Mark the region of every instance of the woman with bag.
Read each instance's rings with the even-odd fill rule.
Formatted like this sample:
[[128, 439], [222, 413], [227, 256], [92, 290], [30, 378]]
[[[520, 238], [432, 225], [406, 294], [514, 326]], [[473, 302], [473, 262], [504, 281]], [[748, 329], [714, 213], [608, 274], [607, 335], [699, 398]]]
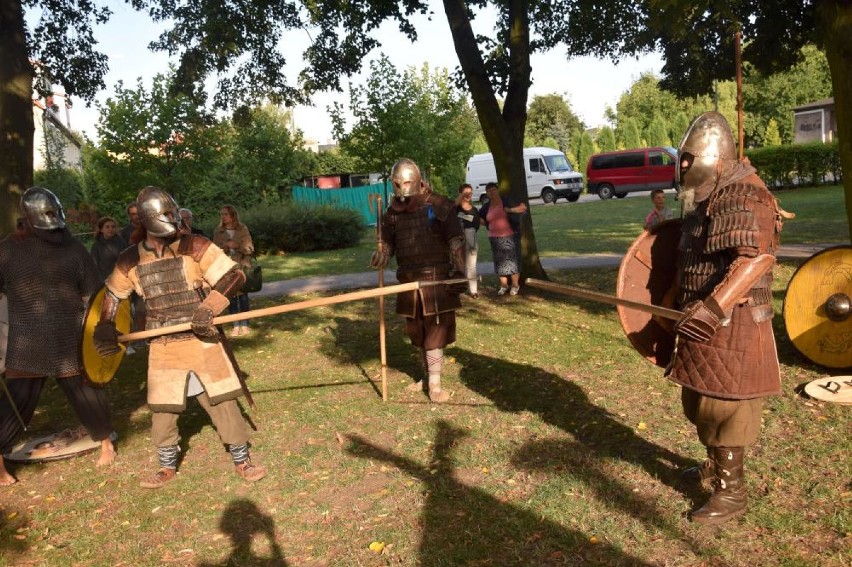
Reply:
[[[251, 260], [254, 250], [253, 242], [249, 230], [246, 225], [240, 222], [238, 213], [235, 207], [231, 205], [224, 205], [221, 210], [221, 219], [219, 225], [214, 229], [213, 242], [222, 249], [246, 272], [250, 271], [252, 267]], [[247, 293], [241, 292], [230, 301], [229, 310], [231, 314], [246, 312], [250, 310], [250, 301]], [[247, 335], [249, 331], [248, 322], [244, 321], [235, 322], [231, 333], [232, 337]]]
[[518, 295], [520, 285], [520, 270], [521, 266], [520, 251], [520, 216], [528, 211], [525, 203], [517, 204], [509, 198], [501, 196], [497, 183], [491, 182], [486, 185], [486, 194], [489, 201], [480, 208], [480, 217], [488, 230], [489, 240], [492, 250], [495, 272], [498, 276], [500, 281], [500, 288], [496, 294], [501, 296], [507, 293], [512, 296]]

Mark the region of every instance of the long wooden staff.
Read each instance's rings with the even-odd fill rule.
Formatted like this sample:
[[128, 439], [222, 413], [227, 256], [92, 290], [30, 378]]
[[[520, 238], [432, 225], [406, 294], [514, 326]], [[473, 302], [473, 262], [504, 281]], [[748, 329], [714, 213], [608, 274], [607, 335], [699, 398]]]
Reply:
[[557, 293], [564, 295], [575, 297], [612, 305], [617, 305], [657, 315], [668, 319], [677, 320], [681, 318], [683, 314], [681, 311], [660, 306], [626, 299], [603, 293], [575, 287], [529, 278], [526, 282], [527, 286]]
[[[214, 318], [212, 324], [219, 325], [295, 311], [335, 304], [378, 297], [440, 285], [448, 285], [468, 281], [462, 278], [437, 281], [418, 281], [371, 289], [345, 293], [329, 297], [321, 298], [286, 304], [229, 315], [221, 316]], [[118, 337], [118, 342], [126, 342], [182, 332], [191, 331], [191, 323], [184, 323], [171, 326], [125, 334]]]
[[738, 157], [739, 161], [743, 161], [744, 129], [743, 106], [742, 62], [741, 64], [741, 44], [742, 32], [738, 30], [735, 34], [735, 55], [736, 77], [736, 96], [738, 127]]
[[[386, 337], [385, 312], [385, 296], [383, 295], [378, 297], [379, 317], [380, 366], [382, 393], [382, 401], [387, 402], [387, 360]], [[383, 245], [381, 228], [382, 216], [382, 199], [381, 195], [375, 195], [377, 218], [376, 228], [377, 252], [381, 254]], [[377, 272], [378, 276], [378, 289], [384, 288], [384, 268], [380, 268]]]

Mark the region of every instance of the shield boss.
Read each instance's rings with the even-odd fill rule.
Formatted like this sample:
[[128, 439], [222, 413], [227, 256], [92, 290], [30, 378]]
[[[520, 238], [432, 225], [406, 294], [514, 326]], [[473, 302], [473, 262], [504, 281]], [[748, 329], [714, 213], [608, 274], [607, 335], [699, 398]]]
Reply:
[[852, 246], [845, 245], [826, 249], [812, 256], [797, 268], [787, 287], [783, 307], [783, 319], [788, 336], [795, 347], [801, 354], [816, 364], [830, 368], [852, 368], [852, 314], [849, 309], [852, 296]]

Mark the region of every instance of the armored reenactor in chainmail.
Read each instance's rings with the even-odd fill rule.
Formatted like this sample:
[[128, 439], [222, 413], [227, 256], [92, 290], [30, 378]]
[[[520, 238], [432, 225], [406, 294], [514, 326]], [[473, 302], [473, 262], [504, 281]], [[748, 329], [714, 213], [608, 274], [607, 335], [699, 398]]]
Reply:
[[248, 445], [250, 429], [240, 410], [236, 400], [243, 392], [236, 370], [220, 340], [220, 334], [211, 321], [229, 304], [229, 298], [238, 292], [245, 279], [243, 272], [223, 251], [203, 236], [179, 233], [181, 221], [177, 205], [169, 194], [157, 187], [146, 187], [138, 195], [137, 202], [144, 239], [121, 254], [112, 273], [106, 281], [107, 291], [94, 337], [95, 345], [101, 355], [115, 354], [118, 349], [114, 320], [119, 301], [130, 296], [134, 291], [144, 300], [147, 312], [146, 329], [152, 329], [190, 322], [192, 331], [162, 336], [154, 339], [150, 343], [147, 394], [148, 405], [152, 412], [152, 440], [158, 451], [159, 469], [139, 484], [144, 488], [157, 489], [174, 479], [177, 471], [180, 438], [177, 424], [180, 413], [186, 409], [187, 397], [194, 397], [210, 416], [221, 440], [229, 449], [238, 475], [251, 483], [266, 476], [266, 469], [251, 462]]
[[[370, 265], [377, 269], [383, 269], [394, 254], [397, 260], [397, 279], [402, 283], [417, 281], [438, 281], [454, 277], [462, 277], [465, 272], [464, 247], [464, 234], [456, 216], [454, 201], [434, 193], [422, 180], [418, 166], [410, 159], [402, 159], [393, 166], [391, 174], [394, 195], [382, 219], [382, 247], [373, 254]], [[420, 347], [427, 374], [427, 390], [431, 401], [440, 403], [449, 400], [449, 393], [441, 387], [443, 348], [456, 340], [455, 310], [461, 306], [459, 294], [468, 288], [466, 284], [452, 286], [433, 286], [414, 291], [400, 293], [397, 297], [396, 313], [405, 316], [407, 333], [413, 345]], [[409, 387], [416, 390], [424, 390], [423, 381], [418, 381]]]
[[708, 460], [684, 473], [694, 480], [712, 480], [714, 491], [708, 502], [691, 513], [691, 520], [703, 524], [719, 524], [746, 512], [747, 498], [743, 467], [746, 448], [757, 441], [761, 425], [763, 397], [780, 394], [780, 373], [771, 320], [773, 316], [771, 281], [783, 215], [774, 197], [747, 162], [737, 160], [735, 144], [728, 123], [720, 113], [707, 112], [697, 118], [688, 129], [679, 148], [679, 176], [685, 212], [678, 252], [679, 293], [676, 301], [685, 314], [676, 325], [676, 352], [669, 370], [669, 378], [682, 386], [682, 407], [687, 418], [696, 426], [698, 437], [707, 450]]
[[[0, 291], [8, 295], [9, 325], [6, 372], [8, 396], [0, 392], [0, 451], [7, 452], [32, 418], [48, 376], [54, 377], [92, 439], [102, 444], [97, 466], [110, 465], [115, 459], [109, 402], [105, 390], [91, 386], [81, 375], [80, 356], [82, 323], [89, 299], [98, 289], [99, 279], [92, 257], [80, 241], [73, 237], [67, 228], [62, 205], [52, 192], [39, 186], [25, 190], [20, 202], [23, 228], [0, 242]], [[12, 484], [17, 480], [9, 474], [0, 457], [0, 485]]]

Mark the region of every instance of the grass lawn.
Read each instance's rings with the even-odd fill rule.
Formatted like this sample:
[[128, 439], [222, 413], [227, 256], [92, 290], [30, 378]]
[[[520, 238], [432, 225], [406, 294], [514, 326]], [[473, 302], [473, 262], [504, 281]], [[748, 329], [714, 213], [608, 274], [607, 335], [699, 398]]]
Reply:
[[[256, 320], [251, 335], [234, 340], [236, 355], [247, 372], [258, 408], [249, 413], [258, 430], [253, 439], [254, 458], [271, 469], [268, 477], [254, 486], [238, 480], [205, 414], [193, 401], [180, 421], [184, 459], [177, 479], [161, 491], [139, 489], [139, 477], [156, 469], [156, 453], [150, 442], [150, 415], [145, 405], [145, 352], [126, 358], [110, 390], [119, 435], [117, 464], [109, 471], [96, 470], [93, 455], [60, 462], [13, 467], [20, 483], [0, 489], [0, 565], [97, 566], [115, 565], [472, 566], [607, 565], [630, 566], [848, 566], [852, 560], [852, 489], [849, 478], [851, 450], [849, 408], [811, 401], [797, 394], [797, 387], [826, 373], [800, 358], [787, 340], [779, 317], [776, 323], [784, 394], [766, 401], [762, 439], [749, 453], [746, 465], [750, 510], [743, 518], [713, 529], [688, 523], [686, 513], [707, 496], [705, 490], [679, 483], [678, 471], [704, 457], [691, 427], [681, 415], [678, 390], [629, 347], [612, 307], [537, 294], [525, 289], [518, 297], [467, 299], [458, 315], [458, 341], [446, 350], [445, 385], [453, 393], [450, 403], [438, 406], [403, 388], [421, 373], [416, 355], [388, 301], [388, 403], [380, 399], [376, 301], [351, 303]], [[76, 423], [59, 390], [53, 384], [44, 394], [29, 435], [49, 434]], [[614, 268], [552, 273], [553, 280], [607, 291], [614, 288]], [[788, 262], [779, 268], [774, 292], [779, 299], [796, 265]], [[543, 207], [542, 216], [582, 208]], [[615, 211], [631, 201], [594, 204]], [[254, 307], [271, 306], [271, 300], [257, 299]]]
[[[530, 207], [540, 257], [561, 257], [592, 254], [623, 254], [642, 229], [642, 222], [652, 206], [648, 198], [626, 198], [590, 202]], [[841, 185], [783, 191], [776, 194], [783, 208], [797, 214], [796, 218], [786, 222], [782, 236], [782, 244], [848, 242], [849, 237], [845, 210], [843, 190]], [[268, 281], [368, 271], [369, 256], [375, 247], [375, 229], [367, 229], [358, 247], [341, 250], [288, 255], [263, 258], [264, 276]], [[485, 229], [479, 231], [479, 262], [491, 262], [491, 253]], [[678, 214], [680, 206], [669, 193], [668, 206]]]

